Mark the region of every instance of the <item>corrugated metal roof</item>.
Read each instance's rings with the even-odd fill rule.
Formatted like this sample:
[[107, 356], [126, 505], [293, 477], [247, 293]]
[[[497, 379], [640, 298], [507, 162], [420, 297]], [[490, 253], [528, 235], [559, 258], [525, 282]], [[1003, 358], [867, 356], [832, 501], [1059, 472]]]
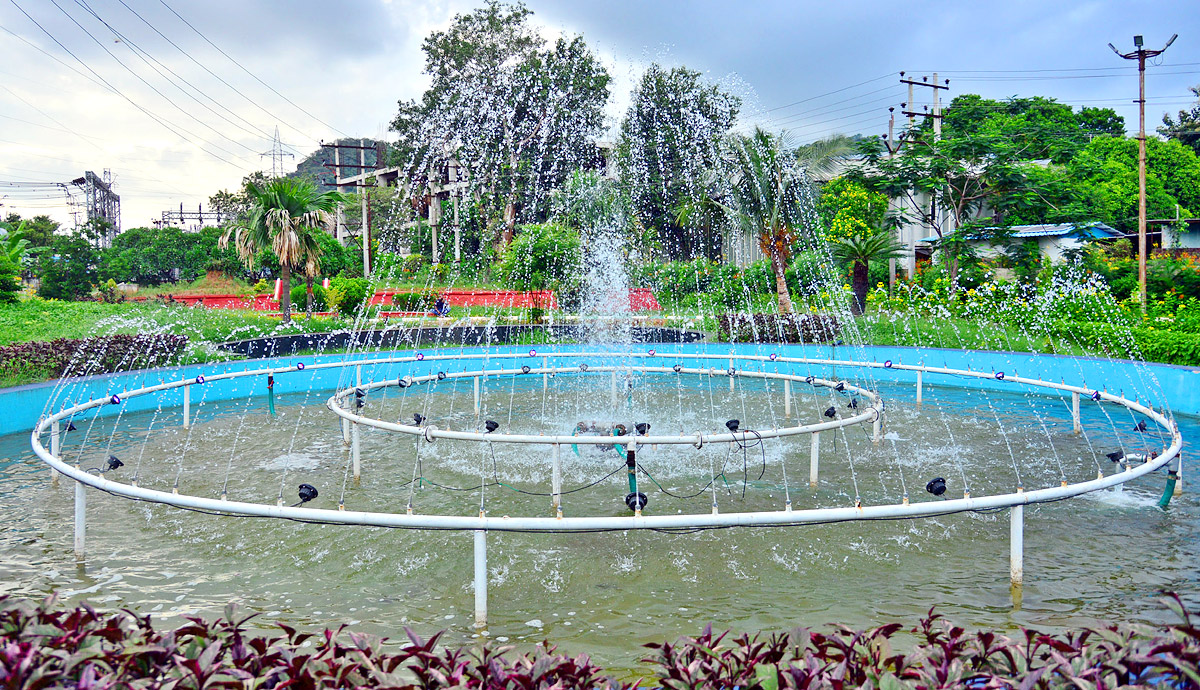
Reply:
[[[1045, 224], [1012, 226], [1008, 229], [1012, 231], [1012, 237], [1020, 239], [1029, 238], [1063, 236], [1071, 235], [1084, 239], [1104, 239], [1123, 236], [1119, 232], [1103, 223], [1094, 222], [1083, 224]], [[917, 241], [929, 243], [939, 240], [938, 236], [933, 235]], [[999, 228], [985, 228], [989, 230], [995, 230]]]

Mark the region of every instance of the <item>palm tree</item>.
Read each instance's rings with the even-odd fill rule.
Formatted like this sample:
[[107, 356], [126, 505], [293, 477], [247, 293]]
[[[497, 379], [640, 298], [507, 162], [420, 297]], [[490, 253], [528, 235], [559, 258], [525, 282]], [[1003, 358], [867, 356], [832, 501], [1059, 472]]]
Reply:
[[864, 236], [854, 236], [834, 241], [830, 247], [835, 258], [852, 264], [852, 290], [854, 294], [854, 300], [851, 305], [851, 311], [854, 316], [864, 314], [866, 296], [869, 288], [868, 270], [870, 261], [893, 259], [902, 255], [904, 247], [892, 237], [890, 233], [884, 230], [877, 230], [871, 234]]
[[731, 191], [731, 205], [722, 205], [742, 230], [757, 237], [760, 248], [769, 260], [775, 279], [780, 314], [794, 313], [785, 277], [788, 261], [799, 232], [810, 225], [808, 198], [812, 189], [810, 174], [829, 172], [838, 156], [848, 153], [850, 147], [846, 138], [836, 137], [798, 148], [791, 145], [785, 135], [774, 135], [757, 127], [751, 136], [735, 140], [733, 148], [734, 176]]
[[226, 230], [219, 243], [224, 249], [232, 238], [240, 259], [252, 266], [256, 253], [269, 247], [280, 262], [281, 294], [281, 308], [284, 323], [291, 320], [290, 275], [293, 269], [301, 269], [310, 280], [318, 273], [321, 250], [314, 233], [322, 230], [339, 203], [346, 201], [344, 195], [333, 191], [321, 192], [314, 183], [303, 179], [275, 178], [260, 186], [252, 182], [247, 184], [246, 192], [251, 204], [246, 217]]

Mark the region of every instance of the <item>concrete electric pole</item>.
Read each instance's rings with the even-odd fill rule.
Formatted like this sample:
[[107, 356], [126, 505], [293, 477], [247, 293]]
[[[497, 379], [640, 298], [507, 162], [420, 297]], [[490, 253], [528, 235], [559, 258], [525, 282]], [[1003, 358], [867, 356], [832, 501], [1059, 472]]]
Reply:
[[1139, 298], [1142, 309], [1145, 309], [1147, 296], [1146, 277], [1148, 252], [1147, 247], [1146, 224], [1147, 215], [1146, 204], [1146, 146], [1145, 123], [1145, 73], [1146, 59], [1160, 55], [1176, 40], [1178, 34], [1173, 34], [1161, 50], [1146, 50], [1143, 46], [1143, 35], [1134, 35], [1135, 52], [1121, 53], [1112, 43], [1108, 44], [1115, 54], [1125, 59], [1138, 61], [1139, 79], [1139, 97], [1137, 101], [1139, 108], [1139, 131], [1138, 136], [1139, 150], [1138, 163], [1139, 181], [1138, 226]]

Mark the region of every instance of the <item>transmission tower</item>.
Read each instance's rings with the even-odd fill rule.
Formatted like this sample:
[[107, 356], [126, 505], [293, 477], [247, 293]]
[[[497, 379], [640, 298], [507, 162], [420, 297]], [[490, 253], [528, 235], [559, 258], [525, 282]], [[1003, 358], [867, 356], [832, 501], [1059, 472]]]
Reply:
[[280, 139], [279, 129], [276, 125], [272, 145], [271, 151], [260, 153], [260, 157], [270, 156], [272, 163], [272, 178], [279, 177], [283, 172], [283, 159], [285, 155], [294, 159], [294, 154], [283, 151], [283, 145]]

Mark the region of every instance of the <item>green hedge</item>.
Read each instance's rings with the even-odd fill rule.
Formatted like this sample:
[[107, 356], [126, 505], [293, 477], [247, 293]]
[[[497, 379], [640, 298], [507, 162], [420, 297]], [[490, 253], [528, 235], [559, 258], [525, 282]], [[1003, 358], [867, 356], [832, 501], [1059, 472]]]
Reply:
[[1200, 334], [1169, 331], [1150, 328], [1136, 328], [1130, 329], [1101, 322], [1057, 322], [1053, 329], [1055, 335], [1089, 350], [1097, 351], [1116, 358], [1141, 360], [1188, 366], [1200, 366]]

